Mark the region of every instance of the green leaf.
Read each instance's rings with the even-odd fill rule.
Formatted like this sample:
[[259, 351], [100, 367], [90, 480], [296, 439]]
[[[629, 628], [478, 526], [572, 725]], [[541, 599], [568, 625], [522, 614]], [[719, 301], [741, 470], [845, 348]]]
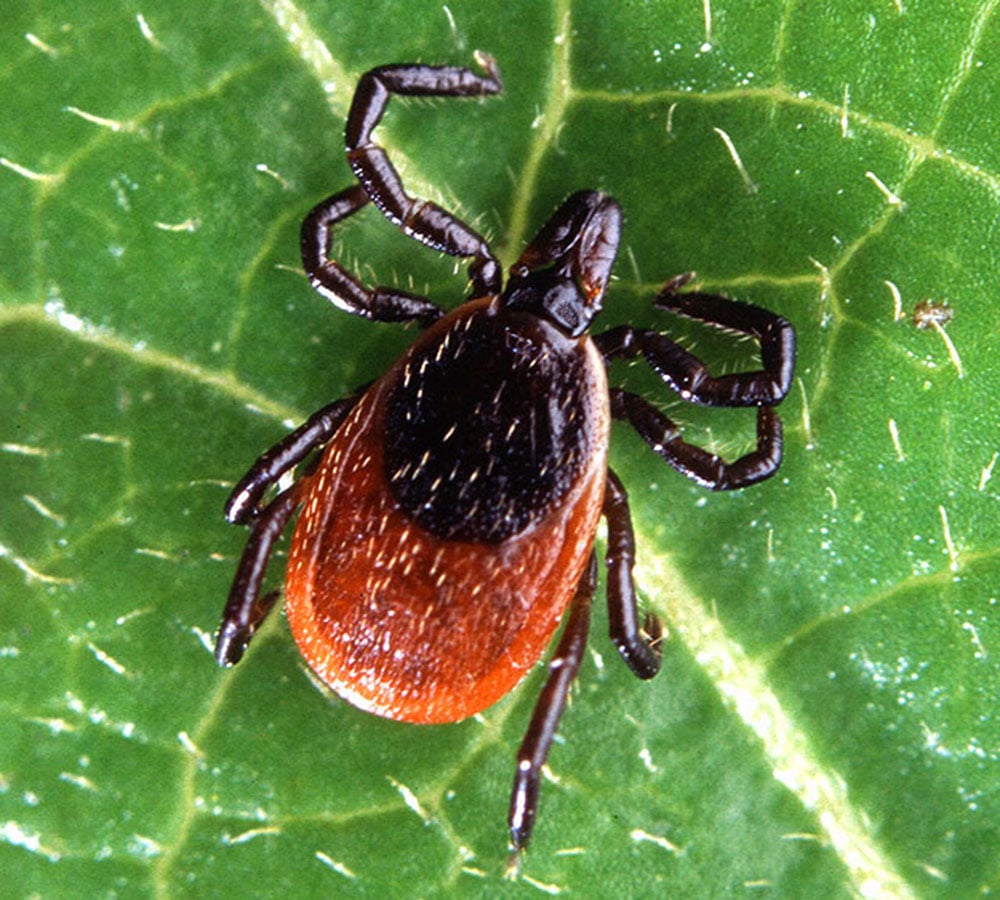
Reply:
[[[1000, 889], [1000, 638], [999, 375], [1000, 189], [1000, 29], [995, 2], [687, 3], [441, 3], [221, 2], [209, 6], [28, 0], [6, 14], [0, 68], [0, 410], [0, 882], [5, 896], [536, 895], [538, 890], [600, 896], [971, 896]], [[670, 627], [661, 676], [639, 684], [616, 659], [598, 606], [590, 653], [552, 755], [536, 833], [519, 882], [504, 882], [506, 806], [515, 751], [544, 672], [480, 717], [455, 726], [415, 727], [375, 719], [313, 689], [281, 617], [274, 615], [239, 668], [218, 671], [209, 647], [245, 535], [220, 516], [227, 489], [259, 453], [313, 410], [379, 374], [413, 335], [335, 312], [311, 291], [298, 270], [297, 225], [313, 203], [351, 182], [341, 147], [343, 120], [358, 75], [377, 63], [416, 60], [469, 64], [476, 48], [497, 56], [507, 93], [494, 101], [392, 102], [379, 134], [414, 192], [442, 200], [487, 232], [507, 264], [562, 197], [583, 186], [612, 192], [626, 209], [624, 244], [603, 321], [674, 329], [717, 369], [753, 364], [753, 347], [654, 315], [650, 302], [663, 280], [693, 268], [704, 288], [768, 305], [796, 323], [800, 344], [796, 385], [785, 405], [786, 463], [776, 479], [747, 491], [711, 496], [666, 468], [627, 428], [616, 429], [611, 459], [631, 491], [644, 596]], [[462, 299], [465, 269], [420, 248], [369, 210], [343, 230], [336, 250], [368, 277], [411, 284], [450, 305]], [[613, 367], [612, 377], [661, 401], [692, 438], [732, 457], [752, 442], [753, 413], [686, 408], [640, 367]], [[921, 300], [950, 305], [953, 321], [918, 330], [910, 317]]]

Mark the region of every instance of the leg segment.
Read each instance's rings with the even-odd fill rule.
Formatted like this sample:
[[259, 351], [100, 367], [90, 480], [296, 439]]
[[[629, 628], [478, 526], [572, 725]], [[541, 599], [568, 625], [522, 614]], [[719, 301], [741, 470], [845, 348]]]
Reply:
[[267, 565], [275, 544], [299, 503], [300, 483], [296, 483], [266, 506], [261, 506], [264, 495], [282, 476], [301, 462], [313, 451], [329, 441], [363, 392], [364, 387], [352, 396], [337, 401], [316, 412], [302, 425], [264, 453], [235, 487], [226, 504], [226, 518], [230, 523], [250, 525], [250, 532], [223, 613], [215, 651], [219, 665], [234, 665], [241, 659], [256, 630], [274, 605], [280, 592], [276, 591], [261, 596], [260, 591]]
[[610, 635], [624, 661], [638, 678], [647, 679], [654, 677], [659, 671], [661, 657], [658, 642], [662, 636], [662, 628], [658, 619], [652, 614], [647, 615], [643, 629], [639, 628], [634, 584], [632, 574], [635, 551], [634, 536], [625, 488], [612, 470], [608, 469], [606, 490], [603, 511], [608, 526], [607, 567], [607, 593]]
[[502, 84], [494, 59], [484, 54], [477, 54], [476, 60], [486, 75], [480, 75], [466, 68], [429, 66], [418, 64], [385, 66], [371, 70], [360, 79], [348, 117], [345, 138], [348, 161], [368, 197], [385, 216], [408, 235], [443, 253], [461, 257], [471, 257], [470, 275], [474, 296], [499, 293], [501, 283], [500, 266], [481, 235], [453, 215], [432, 202], [411, 197], [406, 193], [399, 175], [383, 148], [373, 142], [373, 131], [380, 121], [391, 95], [462, 97], [481, 97], [502, 92]]
[[262, 514], [261, 499], [268, 489], [278, 481], [283, 474], [296, 466], [314, 450], [328, 442], [366, 388], [362, 388], [352, 396], [337, 401], [316, 412], [303, 424], [261, 455], [232, 491], [225, 507], [226, 520], [234, 524], [251, 524]]
[[766, 406], [758, 408], [756, 449], [729, 464], [716, 455], [682, 440], [680, 428], [656, 408], [638, 395], [618, 389], [611, 389], [610, 394], [612, 415], [616, 418], [627, 420], [650, 447], [675, 469], [693, 481], [714, 490], [727, 490], [745, 487], [766, 479], [776, 472], [781, 462], [783, 445], [781, 422], [774, 410]]
[[301, 252], [304, 268], [313, 288], [340, 309], [370, 319], [387, 322], [406, 322], [415, 321], [425, 327], [443, 315], [442, 310], [425, 297], [384, 286], [366, 288], [340, 264], [329, 257], [334, 226], [366, 205], [370, 199], [362, 185], [356, 185], [326, 199], [312, 209], [303, 222], [300, 235]]
[[215, 650], [216, 660], [220, 666], [233, 666], [241, 659], [248, 644], [277, 599], [278, 591], [261, 596], [260, 591], [267, 565], [275, 543], [299, 503], [297, 486], [293, 486], [274, 500], [254, 518], [251, 529], [223, 614]]
[[541, 773], [567, 701], [569, 689], [578, 672], [586, 647], [590, 618], [590, 608], [596, 584], [596, 556], [592, 555], [579, 583], [571, 605], [568, 619], [554, 655], [549, 664], [549, 675], [536, 703], [531, 720], [517, 755], [517, 765], [508, 817], [512, 856], [508, 871], [516, 871], [518, 855], [528, 844], [536, 817]]
[[692, 275], [683, 275], [669, 282], [656, 298], [655, 305], [679, 315], [755, 338], [760, 346], [762, 370], [713, 377], [704, 363], [664, 335], [654, 331], [636, 329], [626, 326], [614, 328], [594, 339], [606, 358], [631, 358], [641, 354], [669, 387], [686, 400], [712, 406], [774, 406], [782, 400], [790, 388], [794, 370], [795, 352], [795, 331], [786, 319], [760, 307], [708, 294], [676, 292]]

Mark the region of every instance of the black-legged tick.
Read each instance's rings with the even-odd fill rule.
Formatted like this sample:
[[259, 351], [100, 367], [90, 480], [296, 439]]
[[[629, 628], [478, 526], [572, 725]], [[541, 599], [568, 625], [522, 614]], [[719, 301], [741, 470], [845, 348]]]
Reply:
[[[634, 541], [626, 493], [607, 461], [611, 418], [628, 421], [652, 449], [685, 476], [712, 489], [740, 488], [774, 475], [782, 456], [782, 430], [774, 408], [790, 390], [796, 341], [790, 322], [762, 308], [702, 293], [680, 293], [686, 277], [671, 280], [655, 299], [656, 308], [754, 337], [760, 345], [762, 370], [712, 377], [704, 363], [660, 332], [621, 326], [591, 337], [619, 245], [621, 209], [609, 195], [583, 190], [565, 200], [519, 257], [503, 287], [500, 267], [485, 239], [441, 206], [408, 196], [386, 152], [372, 138], [391, 94], [474, 98], [502, 92], [500, 77], [492, 57], [477, 56], [483, 75], [464, 68], [412, 64], [378, 67], [361, 77], [346, 125], [347, 156], [358, 183], [315, 206], [303, 223], [301, 245], [305, 270], [314, 288], [341, 309], [376, 321], [417, 322], [424, 330], [407, 352], [379, 380], [324, 408], [260, 457], [232, 492], [225, 512], [229, 521], [249, 526], [250, 534], [223, 616], [215, 654], [220, 664], [236, 664], [278, 593], [261, 594], [262, 581], [275, 541], [299, 508], [285, 583], [285, 605], [292, 632], [310, 666], [333, 690], [364, 710], [406, 722], [450, 722], [469, 717], [507, 694], [540, 659], [568, 607], [568, 618], [519, 753], [508, 819], [514, 858], [527, 845], [536, 816], [540, 775], [585, 648], [596, 577], [595, 534], [601, 515], [607, 519], [607, 593], [611, 638], [637, 677], [650, 679], [660, 669], [659, 622], [651, 615], [640, 625], [632, 576]], [[371, 202], [403, 232], [442, 253], [470, 259], [471, 299], [449, 314], [425, 297], [387, 287], [367, 287], [329, 256], [332, 228]], [[608, 361], [641, 356], [682, 399], [711, 406], [757, 406], [757, 447], [732, 463], [684, 441], [676, 425], [642, 397], [607, 385]], [[264, 499], [280, 478], [322, 447], [319, 465], [268, 501]]]

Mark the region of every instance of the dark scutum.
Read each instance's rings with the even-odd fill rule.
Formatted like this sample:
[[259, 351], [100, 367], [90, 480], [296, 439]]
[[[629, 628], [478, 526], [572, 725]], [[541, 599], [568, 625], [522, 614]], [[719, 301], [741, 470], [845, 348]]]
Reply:
[[459, 319], [434, 342], [410, 358], [386, 400], [384, 471], [396, 501], [419, 525], [442, 539], [497, 543], [523, 532], [563, 499], [590, 458], [593, 426], [586, 399], [589, 381], [585, 354], [581, 345], [535, 317], [515, 312], [491, 313], [481, 310]]

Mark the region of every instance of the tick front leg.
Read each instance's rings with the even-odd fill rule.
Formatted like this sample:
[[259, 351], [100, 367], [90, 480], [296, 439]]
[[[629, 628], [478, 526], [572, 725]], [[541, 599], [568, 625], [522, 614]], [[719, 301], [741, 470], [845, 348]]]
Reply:
[[373, 131], [380, 122], [391, 94], [411, 96], [476, 97], [499, 94], [503, 88], [494, 59], [486, 54], [476, 54], [476, 60], [486, 74], [480, 75], [466, 68], [415, 64], [383, 66], [369, 71], [360, 79], [348, 117], [345, 138], [348, 161], [368, 197], [388, 219], [410, 236], [443, 253], [460, 257], [471, 257], [470, 274], [474, 296], [497, 294], [501, 286], [500, 266], [482, 236], [455, 216], [432, 202], [412, 197], [406, 193], [399, 174], [389, 159], [385, 150], [373, 140]]
[[536, 818], [542, 770], [566, 705], [569, 690], [578, 673], [586, 647], [589, 629], [591, 604], [596, 584], [596, 558], [593, 553], [577, 587], [565, 627], [549, 666], [549, 673], [535, 706], [531, 720], [517, 755], [517, 766], [510, 803], [508, 822], [512, 853], [508, 866], [508, 874], [515, 874], [519, 866], [519, 854], [528, 844]]
[[242, 657], [250, 641], [264, 619], [275, 603], [279, 592], [275, 591], [261, 596], [261, 586], [274, 545], [299, 503], [297, 484], [279, 496], [255, 517], [223, 614], [215, 649], [216, 660], [221, 667], [235, 665]]
[[662, 636], [662, 628], [657, 616], [648, 613], [641, 631], [638, 624], [636, 596], [632, 572], [635, 555], [635, 542], [626, 490], [612, 469], [608, 469], [603, 513], [608, 524], [607, 558], [607, 593], [610, 635], [624, 661], [638, 678], [647, 679], [654, 677], [660, 669], [661, 657], [659, 642]]
[[368, 289], [338, 262], [330, 258], [332, 232], [335, 225], [356, 212], [369, 202], [370, 198], [364, 187], [356, 185], [326, 199], [312, 209], [303, 222], [300, 236], [301, 252], [304, 268], [313, 288], [340, 309], [372, 320], [386, 322], [417, 322], [424, 328], [442, 316], [444, 312], [428, 299], [418, 295], [381, 285]]
[[766, 479], [776, 472], [781, 462], [783, 449], [782, 426], [778, 416], [771, 407], [760, 406], [757, 416], [757, 444], [754, 450], [729, 464], [716, 455], [683, 440], [680, 428], [659, 410], [638, 395], [619, 389], [611, 389], [610, 394], [612, 415], [616, 418], [627, 420], [649, 446], [675, 469], [693, 481], [714, 490], [729, 490], [745, 487]]

